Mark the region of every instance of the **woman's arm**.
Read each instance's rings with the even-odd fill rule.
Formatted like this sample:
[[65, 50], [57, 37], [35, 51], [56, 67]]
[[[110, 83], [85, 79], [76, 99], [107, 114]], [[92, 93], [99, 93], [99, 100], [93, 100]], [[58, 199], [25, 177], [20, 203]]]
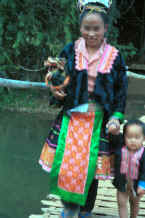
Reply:
[[106, 126], [108, 129], [108, 133], [115, 135], [119, 134], [120, 130], [120, 124], [123, 120], [124, 118], [124, 114], [126, 103], [127, 92], [128, 82], [126, 71], [126, 67], [123, 59], [121, 55], [119, 53], [118, 56], [115, 62], [114, 67], [115, 80], [114, 89], [114, 98], [113, 113], [109, 120], [109, 121]]
[[128, 80], [126, 70], [126, 66], [123, 57], [119, 54], [116, 61], [114, 69], [115, 69], [116, 73], [116, 75], [114, 87], [114, 99], [113, 112], [112, 117], [117, 118], [118, 118], [120, 122], [122, 122], [124, 118], [124, 113], [126, 104], [127, 92], [128, 84]]
[[[48, 72], [45, 77], [45, 82], [48, 86], [48, 81], [50, 81], [54, 84], [52, 85], [50, 85], [50, 89], [54, 97], [59, 100], [64, 100], [64, 99], [67, 95], [64, 90], [64, 87], [68, 84], [66, 83], [69, 83], [68, 75], [69, 73], [67, 67], [64, 68], [66, 69], [62, 69], [62, 65], [60, 65], [60, 69], [58, 65], [58, 69], [59, 68], [57, 72], [52, 74], [51, 72]], [[63, 50], [61, 52], [59, 56], [59, 58], [62, 58], [66, 60], [66, 63], [72, 50], [73, 43], [69, 43], [69, 44], [65, 46]], [[62, 71], [66, 71], [67, 78], [64, 81], [64, 76], [62, 75]], [[59, 84], [63, 83], [63, 82], [67, 84], [62, 85], [63, 86], [56, 84], [59, 83]], [[58, 88], [59, 85], [59, 90]]]

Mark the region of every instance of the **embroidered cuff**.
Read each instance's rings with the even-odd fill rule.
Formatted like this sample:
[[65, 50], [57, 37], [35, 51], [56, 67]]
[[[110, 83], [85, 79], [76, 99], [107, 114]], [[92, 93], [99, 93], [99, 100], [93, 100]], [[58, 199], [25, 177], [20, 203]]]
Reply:
[[124, 118], [124, 114], [120, 112], [114, 112], [112, 116], [110, 117], [113, 118], [118, 119], [122, 122]]
[[109, 119], [109, 120], [114, 119], [118, 120], [120, 119], [116, 116], [111, 116]]
[[145, 190], [145, 181], [139, 181], [138, 186], [143, 189]]

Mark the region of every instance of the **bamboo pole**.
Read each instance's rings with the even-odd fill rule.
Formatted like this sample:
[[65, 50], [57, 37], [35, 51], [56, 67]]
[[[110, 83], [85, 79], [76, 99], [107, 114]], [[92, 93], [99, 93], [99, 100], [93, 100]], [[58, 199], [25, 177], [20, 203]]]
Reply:
[[15, 80], [0, 78], [0, 87], [16, 88], [21, 88], [23, 89], [30, 88], [45, 89], [49, 87], [43, 82], [35, 82], [25, 81]]
[[141, 74], [137, 74], [130, 71], [127, 71], [127, 76], [130, 77], [138, 79], [144, 79], [145, 81], [145, 75]]
[[[23, 88], [21, 89], [32, 88], [43, 89], [50, 88], [43, 82], [33, 82], [27, 81], [15, 80], [0, 78], [0, 87], [16, 88]], [[145, 75], [139, 74], [134, 73], [130, 71], [127, 71], [127, 76], [130, 77], [137, 79], [145, 79]]]

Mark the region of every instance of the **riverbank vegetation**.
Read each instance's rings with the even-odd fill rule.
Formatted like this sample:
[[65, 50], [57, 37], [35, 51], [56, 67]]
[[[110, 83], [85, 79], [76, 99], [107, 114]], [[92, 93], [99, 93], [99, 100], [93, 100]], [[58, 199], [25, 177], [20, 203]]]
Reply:
[[61, 109], [53, 105], [50, 106], [50, 97], [49, 90], [25, 89], [15, 89], [7, 90], [9, 89], [0, 88], [0, 110], [14, 111], [19, 112], [38, 113], [45, 113], [49, 114], [49, 112], [52, 116], [56, 113]]

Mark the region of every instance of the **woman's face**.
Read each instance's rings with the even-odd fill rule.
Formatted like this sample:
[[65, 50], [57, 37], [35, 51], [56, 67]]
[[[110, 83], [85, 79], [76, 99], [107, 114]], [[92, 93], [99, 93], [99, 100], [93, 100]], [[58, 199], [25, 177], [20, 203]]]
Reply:
[[135, 124], [133, 125], [131, 125], [127, 127], [125, 135], [125, 143], [129, 150], [131, 151], [135, 151], [142, 147], [143, 145], [143, 143], [145, 139], [142, 128], [139, 126]]
[[81, 34], [84, 39], [85, 39], [87, 47], [94, 47], [99, 48], [101, 44], [104, 39], [104, 35], [107, 30], [107, 27], [105, 25], [103, 20], [100, 15], [96, 13], [92, 14], [88, 14], [83, 18], [80, 29]]

